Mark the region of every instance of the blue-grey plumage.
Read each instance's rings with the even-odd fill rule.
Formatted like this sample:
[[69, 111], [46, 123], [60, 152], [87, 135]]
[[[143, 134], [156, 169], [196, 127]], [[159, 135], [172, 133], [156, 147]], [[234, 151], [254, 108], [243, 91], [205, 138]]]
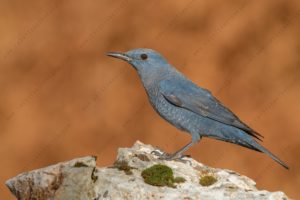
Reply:
[[173, 125], [179, 129], [190, 133], [192, 137], [192, 141], [188, 144], [173, 154], [168, 154], [162, 155], [162, 158], [169, 159], [174, 159], [181, 158], [183, 152], [196, 143], [203, 137], [208, 137], [240, 145], [266, 154], [284, 167], [288, 169], [288, 166], [282, 161], [258, 143], [255, 139], [261, 140], [261, 135], [242, 122], [234, 113], [224, 106], [209, 91], [198, 86], [191, 81], [169, 64], [167, 60], [156, 51], [149, 49], [136, 49], [123, 53], [110, 52], [106, 55], [114, 57], [124, 60], [133, 66], [137, 71], [149, 98], [151, 104], [158, 114]]

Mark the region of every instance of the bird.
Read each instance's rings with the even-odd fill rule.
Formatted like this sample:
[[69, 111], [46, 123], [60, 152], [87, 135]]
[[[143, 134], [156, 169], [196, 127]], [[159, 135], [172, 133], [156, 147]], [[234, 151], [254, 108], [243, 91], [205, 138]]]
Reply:
[[113, 57], [127, 62], [136, 70], [144, 87], [151, 105], [160, 116], [168, 122], [180, 130], [191, 134], [191, 141], [174, 153], [161, 153], [159, 158], [169, 160], [176, 160], [184, 157], [183, 153], [192, 146], [200, 141], [204, 137], [211, 138], [239, 145], [246, 148], [267, 154], [270, 157], [285, 168], [289, 169], [288, 165], [260, 144], [257, 140], [262, 141], [263, 136], [251, 128], [239, 119], [230, 109], [226, 107], [208, 90], [197, 85], [190, 80], [169, 63], [161, 54], [154, 50], [143, 48], [139, 48], [124, 52], [108, 52], [107, 56]]

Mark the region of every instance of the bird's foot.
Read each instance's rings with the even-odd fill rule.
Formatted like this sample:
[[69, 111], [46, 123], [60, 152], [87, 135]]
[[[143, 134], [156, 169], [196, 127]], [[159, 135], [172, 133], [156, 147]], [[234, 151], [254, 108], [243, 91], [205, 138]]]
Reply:
[[155, 149], [157, 150], [154, 150], [150, 153], [156, 156], [160, 156], [159, 157], [164, 154], [166, 153], [164, 152], [160, 149]]
[[188, 161], [183, 159], [183, 158], [190, 157], [192, 156], [189, 155], [183, 155], [179, 153], [170, 154], [162, 151], [158, 149], [151, 152], [151, 154], [153, 154], [159, 157], [160, 160], [174, 160], [184, 162], [184, 163]]

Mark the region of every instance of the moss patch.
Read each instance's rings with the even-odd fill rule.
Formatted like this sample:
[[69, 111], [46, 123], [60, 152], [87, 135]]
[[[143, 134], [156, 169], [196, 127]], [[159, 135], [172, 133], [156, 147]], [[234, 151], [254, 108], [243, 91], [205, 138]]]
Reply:
[[209, 186], [217, 182], [217, 180], [214, 176], [210, 175], [205, 175], [201, 177], [199, 183], [203, 186]]
[[157, 164], [151, 167], [146, 169], [142, 171], [142, 174], [141, 174], [144, 179], [145, 183], [155, 186], [166, 186], [174, 188], [176, 187], [174, 183], [180, 183], [185, 182], [185, 179], [182, 177], [178, 177], [174, 178], [173, 172], [171, 168], [165, 165]]
[[127, 161], [119, 161], [114, 163], [114, 168], [116, 168], [120, 170], [125, 172], [125, 174], [130, 175], [132, 175], [133, 174], [131, 170], [133, 169], [137, 169], [136, 168], [129, 166]]
[[186, 181], [186, 179], [182, 177], [175, 177], [174, 180], [175, 183], [182, 183]]

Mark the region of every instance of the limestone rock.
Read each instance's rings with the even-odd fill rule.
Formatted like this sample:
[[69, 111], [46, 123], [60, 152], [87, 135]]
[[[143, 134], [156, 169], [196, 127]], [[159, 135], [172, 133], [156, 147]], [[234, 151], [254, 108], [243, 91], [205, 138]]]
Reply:
[[[6, 185], [17, 198], [21, 200], [37, 199], [41, 200], [48, 199], [68, 200], [69, 199], [75, 200], [126, 199], [183, 199], [188, 200], [197, 199], [216, 200], [220, 199], [224, 200], [229, 199], [247, 200], [251, 199], [266, 200], [288, 200], [289, 198], [282, 192], [271, 192], [264, 190], [258, 190], [255, 186], [255, 182], [249, 178], [229, 170], [212, 168], [199, 163], [191, 158], [184, 158], [185, 162], [179, 161], [171, 161], [159, 160], [157, 156], [151, 153], [155, 148], [137, 141], [132, 148], [120, 148], [114, 166], [106, 167], [96, 167], [96, 158], [91, 156], [76, 159], [29, 172], [23, 173], [7, 181]], [[180, 177], [184, 182], [178, 183], [174, 183], [175, 187], [161, 186], [162, 187], [146, 184], [141, 174], [143, 170], [156, 164], [160, 164], [165, 165], [171, 168], [175, 177]]]

